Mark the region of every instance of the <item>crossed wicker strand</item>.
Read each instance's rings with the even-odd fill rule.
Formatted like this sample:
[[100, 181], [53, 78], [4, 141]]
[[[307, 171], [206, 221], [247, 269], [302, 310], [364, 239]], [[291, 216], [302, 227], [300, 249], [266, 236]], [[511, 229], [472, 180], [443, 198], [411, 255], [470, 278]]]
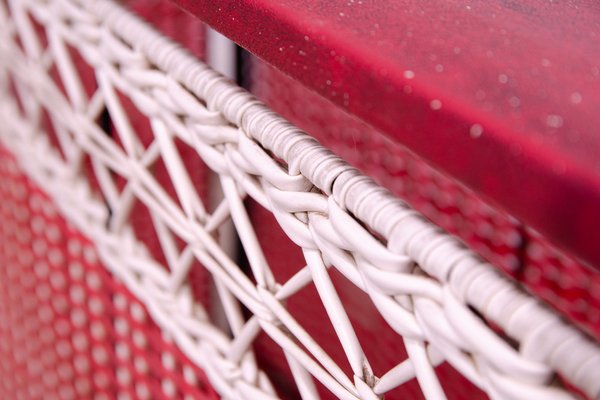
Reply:
[[[572, 395], [550, 384], [556, 371], [593, 399], [600, 395], [600, 348], [447, 235], [307, 136], [117, 5], [107, 0], [10, 0], [8, 10], [0, 6], [0, 88], [8, 94], [8, 76], [12, 77], [27, 114], [21, 118], [14, 102], [7, 98], [0, 100], [0, 111], [7, 125], [0, 129], [1, 141], [18, 156], [25, 171], [52, 196], [65, 215], [95, 242], [103, 262], [144, 302], [155, 321], [171, 335], [190, 359], [205, 369], [215, 388], [226, 398], [273, 398], [277, 395], [266, 374], [258, 369], [250, 344], [262, 330], [282, 348], [302, 398], [318, 398], [313, 376], [341, 399], [374, 399], [416, 376], [427, 399], [446, 398], [432, 367], [446, 361], [495, 399], [568, 399]], [[383, 317], [404, 340], [409, 357], [380, 378], [375, 377], [326, 270], [333, 267], [368, 294]], [[270, 210], [292, 241], [302, 248], [307, 264], [285, 283], [276, 282], [262, 252], [241, 199], [248, 195]], [[310, 283], [315, 285], [355, 376], [351, 380], [285, 309], [282, 302]], [[194, 147], [210, 169], [217, 173], [225, 197], [209, 215], [194, 188], [174, 144], [175, 137]], [[195, 257], [213, 276], [233, 339], [215, 327], [202, 307], [194, 301], [186, 278]], [[169, 271], [156, 262], [136, 237], [128, 219], [134, 201], [147, 205], [167, 259]], [[214, 233], [231, 217], [250, 263], [256, 286], [234, 263], [215, 239]], [[115, 90], [127, 96], [150, 121], [155, 140], [144, 149], [131, 126]], [[73, 46], [96, 71], [98, 89], [88, 100], [65, 44]], [[179, 201], [172, 200], [148, 170], [160, 157], [165, 164]], [[53, 150], [39, 122], [42, 107], [49, 110], [63, 156]], [[122, 148], [106, 136], [95, 121], [105, 107], [117, 128]], [[85, 156], [89, 156], [104, 199], [92, 193], [80, 166]], [[468, 306], [502, 328], [518, 345], [516, 349], [493, 332]], [[49, 47], [44, 50], [26, 13], [32, 14], [45, 28]], [[63, 95], [47, 73], [52, 64], [56, 65], [68, 96]], [[112, 177], [113, 172], [127, 179], [127, 186], [119, 193]], [[363, 222], [387, 240], [385, 244], [373, 237], [358, 221]], [[251, 310], [253, 317], [244, 321], [239, 303]], [[182, 252], [177, 251], [175, 235], [188, 243]], [[288, 164], [283, 168], [267, 151]], [[24, 52], [14, 41], [19, 36]]]

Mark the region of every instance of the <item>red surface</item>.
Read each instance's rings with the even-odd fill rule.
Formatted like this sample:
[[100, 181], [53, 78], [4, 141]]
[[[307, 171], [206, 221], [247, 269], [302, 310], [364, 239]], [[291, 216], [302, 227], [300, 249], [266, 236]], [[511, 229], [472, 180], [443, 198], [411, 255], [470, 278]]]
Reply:
[[[600, 272], [585, 267], [506, 214], [491, 207], [474, 193], [457, 182], [441, 174], [421, 159], [333, 105], [272, 67], [255, 58], [251, 58], [245, 73], [251, 92], [290, 121], [308, 132], [355, 166], [363, 170], [395, 194], [403, 198], [435, 223], [462, 239], [467, 245], [524, 286], [579, 327], [596, 338], [600, 338]], [[371, 302], [336, 274], [332, 274], [337, 289], [375, 371], [379, 373], [406, 355], [402, 343], [371, 308]], [[278, 278], [297, 269], [301, 262], [297, 248], [285, 237], [261, 208], [256, 206], [251, 208], [259, 237]], [[313, 292], [306, 290], [287, 303], [292, 312], [324, 346], [328, 348], [340, 365], [345, 365], [335, 337], [327, 332], [331, 329], [321, 309]], [[436, 369], [451, 399], [475, 399], [479, 392], [470, 385], [460, 382], [451, 367], [447, 365]], [[258, 346], [267, 359], [264, 363], [272, 370], [283, 370], [278, 352], [263, 339]], [[391, 393], [392, 398], [413, 398], [410, 390], [416, 388], [412, 382]]]
[[260, 57], [376, 127], [480, 193], [486, 196], [553, 241], [596, 266], [600, 265], [600, 232], [596, 227], [600, 221], [600, 140], [596, 134], [600, 120], [600, 5], [594, 1], [555, 2], [531, 0], [524, 3], [504, 0], [478, 1], [437, 0], [426, 2], [414, 0], [390, 0], [386, 2], [339, 0], [330, 1], [302, 0], [241, 0], [234, 2], [219, 0], [173, 0], [178, 4]]
[[[407, 358], [403, 340], [385, 321], [368, 296], [334, 269], [331, 269], [330, 276], [375, 375], [380, 377], [392, 368]], [[291, 315], [295, 318], [349, 377], [353, 376], [349, 363], [317, 292], [312, 283], [287, 300], [286, 306]], [[249, 208], [253, 224], [269, 263], [278, 282], [285, 282], [306, 264], [301, 251], [284, 233], [271, 213], [263, 208], [255, 202], [249, 202]], [[270, 338], [263, 334], [255, 341], [254, 346], [260, 366], [267, 370], [282, 399], [296, 399], [300, 398], [282, 351]], [[486, 400], [487, 396], [447, 363], [443, 363], [434, 369], [449, 400]], [[424, 400], [424, 396], [415, 378], [385, 394], [385, 400]], [[320, 398], [324, 400], [333, 400], [337, 398], [327, 389], [315, 380], [319, 391]]]
[[[473, 192], [454, 180], [440, 173], [400, 145], [391, 141], [372, 128], [349, 115], [274, 68], [253, 57], [245, 73], [250, 91], [277, 112], [311, 134], [354, 166], [362, 170], [442, 228], [461, 239], [472, 249], [508, 275], [525, 285], [528, 290], [545, 301], [585, 331], [600, 340], [600, 272], [587, 268], [571, 256], [560, 251], [547, 241], [507, 214], [492, 207]], [[291, 250], [288, 242], [268, 247]]]

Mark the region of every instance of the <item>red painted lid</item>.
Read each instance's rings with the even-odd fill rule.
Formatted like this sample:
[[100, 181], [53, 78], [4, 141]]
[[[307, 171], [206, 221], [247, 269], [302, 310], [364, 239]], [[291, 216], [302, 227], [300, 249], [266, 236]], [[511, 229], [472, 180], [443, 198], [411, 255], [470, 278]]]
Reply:
[[600, 117], [600, 3], [594, 1], [502, 0], [480, 1], [434, 0], [343, 1], [289, 0], [173, 0], [247, 49], [390, 136], [540, 232], [562, 247], [596, 266], [600, 266]]

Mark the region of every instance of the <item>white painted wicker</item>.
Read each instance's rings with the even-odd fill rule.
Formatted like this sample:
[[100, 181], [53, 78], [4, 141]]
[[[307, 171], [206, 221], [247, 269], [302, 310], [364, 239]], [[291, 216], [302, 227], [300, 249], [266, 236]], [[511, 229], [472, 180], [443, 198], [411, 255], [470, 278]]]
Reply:
[[[206, 371], [216, 390], [226, 399], [266, 399], [277, 397], [267, 375], [257, 367], [251, 344], [262, 330], [282, 348], [303, 399], [317, 398], [313, 377], [342, 399], [375, 399], [416, 376], [426, 399], [446, 398], [433, 368], [445, 360], [495, 399], [567, 399], [573, 396], [553, 383], [556, 372], [593, 399], [600, 396], [600, 347], [460, 244], [302, 132], [289, 124], [250, 96], [110, 0], [9, 0], [0, 10], [0, 141], [16, 155], [24, 171], [50, 194], [66, 218], [95, 242], [102, 262], [146, 304], [153, 319], [172, 336], [184, 353]], [[373, 373], [329, 276], [327, 268], [335, 268], [369, 295], [379, 312], [404, 341], [409, 357], [387, 372]], [[276, 282], [260, 247], [243, 203], [248, 195], [272, 212], [290, 239], [302, 249], [307, 264], [288, 282]], [[348, 377], [287, 311], [283, 301], [307, 285], [315, 285], [355, 376]], [[192, 183], [173, 141], [175, 137], [192, 146], [218, 177], [225, 197], [212, 214], [208, 213]], [[212, 324], [202, 306], [195, 302], [186, 278], [193, 258], [198, 259], [214, 278], [232, 336]], [[137, 239], [128, 219], [133, 201], [141, 201], [148, 207], [168, 260], [168, 269], [158, 263]], [[231, 217], [247, 256], [256, 284], [240, 270], [212, 234]], [[140, 144], [115, 91], [127, 96], [151, 122], [155, 140], [145, 149]], [[88, 100], [65, 45], [74, 47], [95, 70], [99, 89]], [[179, 199], [178, 205], [161, 189], [147, 167], [159, 158], [165, 163]], [[52, 148], [40, 124], [40, 105], [49, 110], [65, 158]], [[93, 195], [80, 163], [84, 154], [90, 155], [104, 198]], [[96, 120], [106, 106], [118, 130], [123, 148], [106, 136]], [[43, 52], [26, 12], [34, 16], [46, 31], [50, 46]], [[8, 77], [12, 75], [27, 116], [20, 118], [15, 100], [9, 96]], [[473, 310], [503, 328], [512, 343], [496, 334]], [[65, 86], [66, 97], [49, 76], [50, 65], [55, 65]], [[119, 193], [109, 171], [126, 178], [128, 183]], [[177, 250], [172, 232], [186, 242], [183, 252]], [[243, 317], [241, 304], [253, 313], [249, 320]], [[383, 237], [377, 240], [363, 225]]]

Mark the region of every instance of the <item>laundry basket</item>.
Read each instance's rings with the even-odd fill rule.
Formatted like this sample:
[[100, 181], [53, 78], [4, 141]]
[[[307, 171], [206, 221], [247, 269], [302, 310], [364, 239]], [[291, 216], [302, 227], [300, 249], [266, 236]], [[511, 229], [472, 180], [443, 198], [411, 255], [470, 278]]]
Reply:
[[[594, 399], [600, 397], [600, 279], [598, 272], [531, 227], [438, 170], [403, 145], [337, 107], [257, 57], [238, 49], [238, 85], [204, 63], [206, 25], [168, 2], [116, 2], [109, 0], [9, 0], [0, 2], [0, 214], [0, 397], [4, 399], [275, 399], [421, 399]], [[473, 140], [482, 135], [484, 127], [476, 123], [468, 132]], [[441, 109], [442, 101], [429, 104], [432, 112]]]

